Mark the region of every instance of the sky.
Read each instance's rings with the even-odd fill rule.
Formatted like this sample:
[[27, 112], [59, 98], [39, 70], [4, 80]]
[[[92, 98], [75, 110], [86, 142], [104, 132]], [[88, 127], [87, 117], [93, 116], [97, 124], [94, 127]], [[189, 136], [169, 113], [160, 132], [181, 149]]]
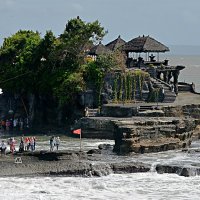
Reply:
[[144, 35], [148, 35], [167, 45], [200, 45], [200, 0], [0, 0], [0, 46], [6, 37], [10, 36], [20, 30], [28, 30], [39, 31], [43, 37], [47, 29], [48, 30], [52, 30], [56, 36], [57, 36], [63, 32], [67, 21], [78, 16], [85, 22], [91, 22], [98, 20], [108, 33], [102, 42], [105, 44], [115, 39], [120, 35], [126, 42], [136, 37]]

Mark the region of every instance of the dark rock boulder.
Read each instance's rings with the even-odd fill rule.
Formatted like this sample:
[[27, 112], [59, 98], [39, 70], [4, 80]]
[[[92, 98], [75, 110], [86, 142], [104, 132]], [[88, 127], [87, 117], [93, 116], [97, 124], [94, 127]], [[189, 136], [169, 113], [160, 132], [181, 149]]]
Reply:
[[101, 154], [101, 150], [99, 149], [92, 149], [88, 151], [87, 154]]
[[185, 165], [185, 167], [173, 165], [160, 165], [160, 164], [156, 166], [156, 169], [157, 173], [161, 174], [164, 173], [173, 173], [178, 174], [178, 175], [187, 177], [192, 176], [200, 175], [200, 168], [199, 166], [193, 167], [190, 166], [186, 167]]
[[151, 168], [150, 165], [145, 164], [141, 163], [138, 163], [125, 162], [121, 163], [114, 163], [112, 164], [112, 168], [114, 173], [131, 173], [144, 172], [148, 172], [150, 169]]
[[113, 145], [109, 144], [101, 144], [97, 147], [101, 150], [112, 150], [113, 149]]

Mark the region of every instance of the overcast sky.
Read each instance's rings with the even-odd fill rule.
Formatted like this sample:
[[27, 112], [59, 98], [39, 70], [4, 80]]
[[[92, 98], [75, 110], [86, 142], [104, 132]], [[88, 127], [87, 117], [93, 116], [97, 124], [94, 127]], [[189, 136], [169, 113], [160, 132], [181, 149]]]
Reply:
[[181, 44], [190, 45], [200, 45], [200, 0], [0, 0], [0, 44], [2, 44], [4, 38], [9, 36], [21, 29], [37, 30], [43, 35], [48, 30], [52, 30], [56, 36], [57, 36], [63, 32], [65, 25], [69, 19], [79, 16], [86, 22], [91, 22], [97, 19], [108, 32], [108, 33], [103, 42], [106, 43], [114, 39], [120, 35], [124, 40], [128, 41], [140, 35], [149, 35], [154, 38], [167, 45], [177, 45]]

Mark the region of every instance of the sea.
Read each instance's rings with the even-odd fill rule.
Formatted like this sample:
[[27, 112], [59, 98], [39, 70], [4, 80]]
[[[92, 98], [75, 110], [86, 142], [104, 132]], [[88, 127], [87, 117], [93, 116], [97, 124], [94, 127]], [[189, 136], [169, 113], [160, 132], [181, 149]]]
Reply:
[[[140, 155], [131, 157], [115, 156], [110, 151], [110, 159], [116, 160], [133, 161], [138, 161], [150, 163], [152, 167], [150, 171], [146, 173], [122, 174], [111, 174], [107, 176], [97, 177], [67, 177], [63, 176], [43, 177], [0, 177], [0, 199], [13, 200], [20, 200], [24, 199], [33, 200], [101, 200], [99, 199], [108, 200], [200, 200], [200, 177], [195, 175], [190, 177], [185, 177], [174, 174], [160, 174], [156, 173], [155, 168], [157, 164], [178, 164], [182, 166], [192, 166], [200, 163], [200, 154], [198, 153], [189, 154], [179, 150], [171, 151]], [[187, 55], [181, 56], [169, 55], [165, 58], [169, 59], [169, 65], [183, 65], [187, 67], [180, 73], [179, 81], [191, 83], [195, 83], [197, 92], [200, 92], [200, 56]], [[99, 144], [114, 144], [114, 141], [110, 140], [105, 140], [83, 139], [82, 144], [83, 151], [93, 148], [97, 148]], [[61, 149], [79, 149], [79, 139], [75, 138], [61, 138]], [[48, 138], [44, 139], [38, 143], [38, 149], [48, 149]], [[191, 148], [198, 149], [200, 148], [200, 141], [192, 143]]]

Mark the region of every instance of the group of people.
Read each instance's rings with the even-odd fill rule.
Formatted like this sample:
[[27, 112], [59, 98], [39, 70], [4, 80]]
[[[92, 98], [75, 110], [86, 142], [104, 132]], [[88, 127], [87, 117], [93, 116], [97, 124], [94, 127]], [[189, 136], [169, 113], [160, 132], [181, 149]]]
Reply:
[[50, 151], [54, 151], [54, 149], [55, 147], [57, 151], [58, 149], [59, 151], [60, 139], [61, 138], [53, 136], [51, 137], [50, 138]]
[[[26, 137], [25, 139], [22, 137], [21, 137], [19, 145], [19, 152], [30, 151], [28, 150], [34, 151], [36, 148], [36, 138], [34, 137]], [[1, 155], [5, 155], [6, 154], [7, 144], [9, 147], [9, 149], [12, 154], [16, 151], [16, 148], [17, 142], [14, 137], [10, 137], [7, 141], [7, 142], [4, 140], [1, 141], [0, 146]]]
[[[25, 151], [32, 151], [32, 152], [36, 150], [36, 138], [34, 137], [21, 137], [19, 143], [19, 148], [18, 148], [21, 153]], [[6, 150], [9, 149], [10, 153], [14, 154], [14, 152], [16, 152], [17, 141], [16, 140], [14, 137], [10, 137], [7, 141], [4, 139], [1, 140], [0, 145], [0, 149], [1, 155], [5, 155], [6, 154]], [[59, 148], [61, 141], [59, 136], [55, 137], [56, 136], [51, 136], [49, 141], [50, 143], [50, 151], [59, 150]]]
[[10, 148], [10, 152], [13, 154], [16, 150], [15, 148], [16, 144], [16, 139], [15, 141], [14, 137], [10, 137], [12, 138], [9, 138], [7, 142], [4, 140], [1, 141], [0, 147], [1, 155], [5, 155], [6, 153], [7, 146], [8, 144]]
[[2, 119], [1, 122], [1, 129], [5, 131], [19, 130], [23, 130], [25, 128], [29, 128], [29, 123], [28, 118], [22, 119], [24, 118], [16, 118], [12, 119], [12, 118], [10, 119]]
[[32, 152], [36, 150], [36, 138], [34, 137], [26, 137], [24, 140], [23, 136], [20, 141], [19, 148], [19, 152], [22, 152], [31, 150]]

